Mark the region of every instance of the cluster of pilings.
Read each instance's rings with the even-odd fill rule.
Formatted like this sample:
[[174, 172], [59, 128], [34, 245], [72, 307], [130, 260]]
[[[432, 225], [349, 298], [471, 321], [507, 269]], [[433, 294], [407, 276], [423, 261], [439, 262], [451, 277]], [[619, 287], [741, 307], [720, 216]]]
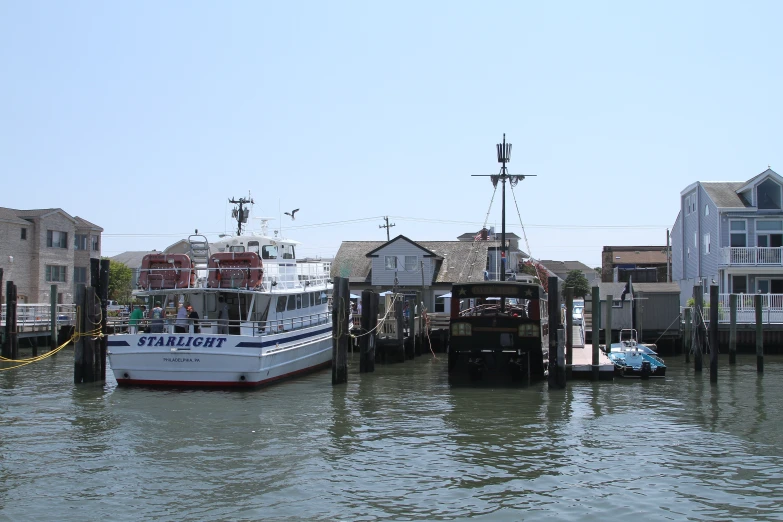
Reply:
[[76, 302], [79, 312], [76, 319], [76, 325], [77, 339], [74, 350], [74, 383], [88, 383], [105, 381], [106, 376], [107, 330], [107, 311], [109, 272], [110, 260], [91, 259], [91, 286], [78, 285], [76, 292]]
[[[704, 313], [703, 292], [701, 285], [695, 285], [693, 291], [694, 304], [693, 311], [687, 307], [684, 312], [684, 336], [686, 363], [690, 363], [690, 356], [693, 355], [694, 372], [701, 372], [703, 368], [703, 356], [708, 353], [710, 357], [710, 382], [717, 382], [718, 372], [719, 336], [718, 330], [719, 320], [719, 285], [711, 285], [709, 297], [709, 331]], [[756, 339], [757, 373], [763, 373], [764, 365], [764, 344], [762, 310], [762, 296], [758, 294], [754, 296]], [[737, 339], [737, 294], [730, 294], [730, 318], [729, 341], [729, 365], [736, 365]]]
[[350, 295], [347, 278], [335, 277], [333, 283], [332, 317], [333, 323], [332, 384], [347, 383], [347, 369], [348, 353], [354, 338], [358, 340], [359, 354], [359, 373], [374, 372], [376, 359], [383, 363], [401, 361], [413, 358], [423, 352], [424, 340], [426, 329], [423, 312], [419, 317], [418, 328], [415, 315], [416, 303], [421, 301], [418, 296], [416, 300], [410, 299], [407, 304], [410, 312], [407, 318], [403, 315], [403, 303], [400, 299], [394, 302], [395, 331], [396, 337], [381, 339], [378, 334], [379, 294], [369, 290], [362, 291], [360, 321], [354, 316], [353, 330], [349, 330], [350, 303]]
[[[19, 347], [17, 329], [17, 290], [16, 286], [12, 281], [8, 281], [6, 285], [6, 321], [3, 336], [2, 351], [2, 356], [8, 359], [18, 359], [18, 353]], [[0, 267], [0, 302], [2, 302], [2, 291], [3, 269]]]

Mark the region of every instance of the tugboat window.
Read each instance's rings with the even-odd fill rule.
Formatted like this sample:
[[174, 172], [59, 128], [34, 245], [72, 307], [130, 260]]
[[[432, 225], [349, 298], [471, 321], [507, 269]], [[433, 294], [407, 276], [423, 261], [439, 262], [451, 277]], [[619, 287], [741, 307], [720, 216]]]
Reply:
[[231, 246], [229, 249], [230, 252], [241, 253], [245, 252], [245, 250], [244, 246]]

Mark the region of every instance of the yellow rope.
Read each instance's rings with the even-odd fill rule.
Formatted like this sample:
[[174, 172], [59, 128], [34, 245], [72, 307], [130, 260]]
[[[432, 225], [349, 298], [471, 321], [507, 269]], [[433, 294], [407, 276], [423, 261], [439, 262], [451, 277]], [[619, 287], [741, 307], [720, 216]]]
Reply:
[[[42, 355], [23, 359], [12, 359], [0, 356], [0, 362], [17, 363], [21, 363], [14, 366], [4, 368], [0, 368], [0, 371], [6, 371], [22, 367], [32, 363], [41, 361], [57, 353], [70, 343], [75, 342], [81, 337], [100, 338], [104, 336], [99, 325], [98, 328], [84, 332], [79, 332], [76, 328], [70, 338], [62, 344], [54, 349]], [[82, 312], [81, 307], [76, 307], [76, 326], [80, 324], [79, 320]]]

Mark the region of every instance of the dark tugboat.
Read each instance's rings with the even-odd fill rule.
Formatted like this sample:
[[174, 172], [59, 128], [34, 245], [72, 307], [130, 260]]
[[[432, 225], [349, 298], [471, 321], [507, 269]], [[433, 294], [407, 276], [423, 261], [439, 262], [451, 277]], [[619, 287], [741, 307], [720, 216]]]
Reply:
[[515, 277], [514, 281], [506, 281], [507, 265], [507, 249], [505, 225], [505, 185], [507, 181], [512, 188], [527, 176], [508, 174], [506, 164], [510, 159], [511, 143], [506, 143], [504, 134], [502, 143], [497, 145], [498, 161], [502, 166], [499, 174], [489, 176], [496, 190], [498, 181], [502, 184], [502, 220], [500, 280], [460, 283], [453, 285], [451, 295], [449, 358], [448, 366], [450, 377], [468, 376], [471, 381], [486, 380], [494, 382], [503, 381], [530, 381], [544, 378], [548, 374], [549, 330], [547, 294], [537, 277], [529, 276]]

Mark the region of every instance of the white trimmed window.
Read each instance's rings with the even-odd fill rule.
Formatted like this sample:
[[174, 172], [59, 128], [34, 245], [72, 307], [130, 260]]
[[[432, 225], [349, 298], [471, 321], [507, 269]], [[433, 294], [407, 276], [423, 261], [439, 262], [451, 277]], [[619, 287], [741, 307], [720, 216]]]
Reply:
[[694, 232], [694, 236], [693, 234], [694, 240], [694, 247], [697, 248], [698, 248], [698, 237], [697, 232]]
[[707, 216], [709, 216], [709, 205], [705, 205], [704, 215]]
[[711, 250], [710, 238], [710, 234], [708, 233], [707, 232], [704, 236], [704, 252], [705, 254], [709, 254]]
[[747, 224], [745, 220], [730, 220], [730, 247], [747, 247]]
[[385, 269], [388, 270], [396, 270], [397, 268], [397, 257], [395, 256], [385, 256]]
[[418, 263], [418, 259], [417, 256], [412, 256], [406, 255], [404, 259], [405, 267], [405, 271], [410, 272], [416, 271]]

